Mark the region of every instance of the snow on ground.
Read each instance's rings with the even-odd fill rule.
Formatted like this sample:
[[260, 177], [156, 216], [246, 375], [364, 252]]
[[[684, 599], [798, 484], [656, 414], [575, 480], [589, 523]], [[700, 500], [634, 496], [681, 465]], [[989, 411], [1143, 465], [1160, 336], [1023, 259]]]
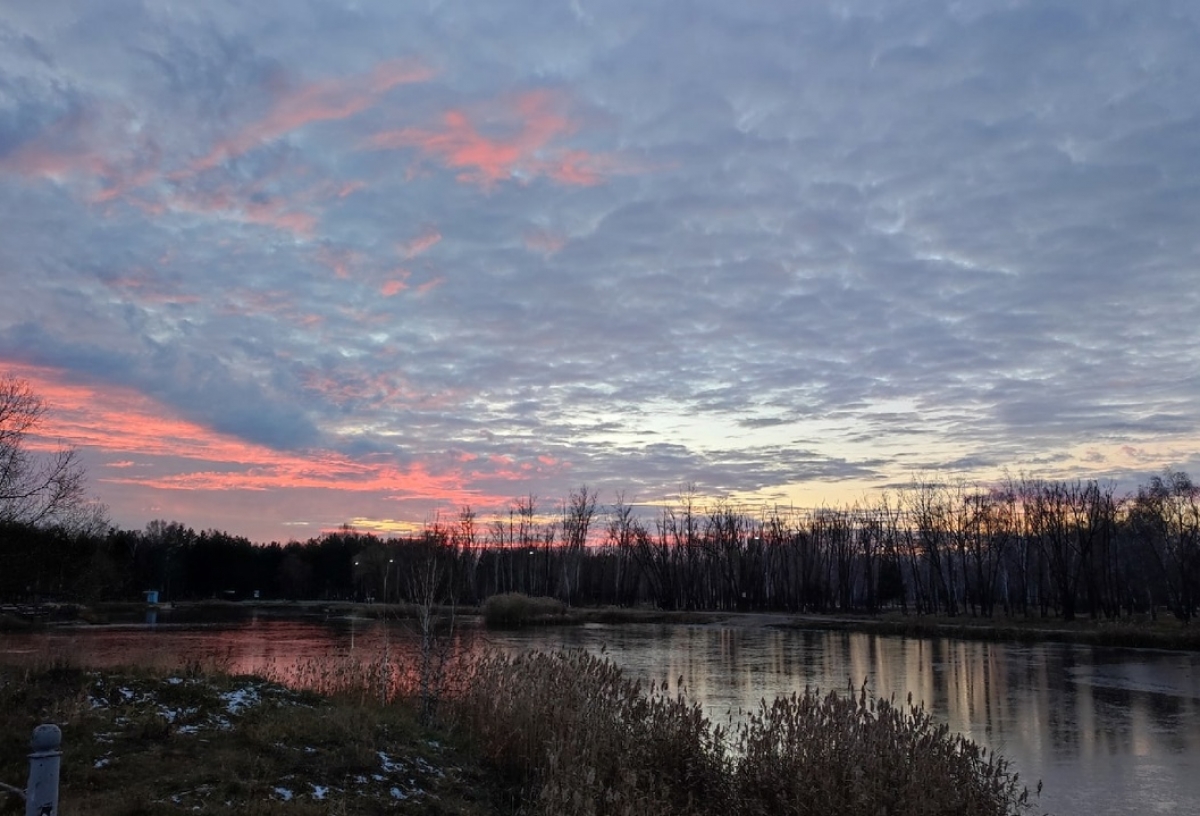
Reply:
[[[92, 709], [113, 709], [113, 722], [119, 726], [127, 726], [140, 716], [154, 714], [170, 725], [174, 734], [191, 736], [214, 730], [230, 730], [241, 716], [268, 700], [298, 701], [291, 690], [251, 680], [235, 680], [232, 689], [218, 691], [202, 678], [170, 677], [165, 681], [169, 689], [149, 683], [140, 686], [137, 681], [107, 687], [98, 674], [88, 700]], [[355, 775], [343, 780], [345, 787], [288, 775], [276, 781], [272, 789], [273, 797], [285, 802], [306, 798], [316, 801], [347, 795], [385, 797], [398, 801], [429, 795], [421, 781], [447, 776], [445, 772], [420, 756], [404, 758], [377, 750], [378, 770], [372, 773]], [[205, 788], [177, 793], [169, 799], [178, 804], [202, 802], [213, 792]], [[119, 759], [109, 753], [95, 760], [94, 768], [106, 768]], [[279, 746], [310, 755], [318, 753], [318, 749], [309, 745], [285, 745]], [[116, 733], [96, 734], [97, 741], [111, 743]], [[187, 699], [188, 704], [169, 704], [159, 696]], [[441, 749], [435, 741], [428, 741], [429, 748]]]

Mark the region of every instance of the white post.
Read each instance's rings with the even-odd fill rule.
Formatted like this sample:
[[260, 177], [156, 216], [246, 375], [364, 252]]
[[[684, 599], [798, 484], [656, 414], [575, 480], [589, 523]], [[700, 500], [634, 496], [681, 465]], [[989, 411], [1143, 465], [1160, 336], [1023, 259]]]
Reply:
[[42, 724], [35, 729], [31, 741], [30, 772], [26, 795], [26, 816], [58, 816], [59, 778], [62, 753], [60, 749], [62, 740], [61, 730], [58, 726], [51, 724]]

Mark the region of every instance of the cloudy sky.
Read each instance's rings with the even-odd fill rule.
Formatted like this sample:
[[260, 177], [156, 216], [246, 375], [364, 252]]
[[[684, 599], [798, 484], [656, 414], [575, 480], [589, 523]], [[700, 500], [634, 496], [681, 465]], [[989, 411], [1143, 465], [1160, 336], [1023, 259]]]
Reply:
[[515, 0], [511, 2], [7, 2], [0, 6], [0, 367], [29, 381], [52, 405], [44, 437], [78, 446], [89, 468], [89, 487], [123, 527], [162, 518], [269, 539], [305, 538], [344, 523], [385, 531], [471, 505], [484, 516], [531, 492], [548, 507], [581, 484], [643, 503], [674, 496], [689, 482], [702, 495], [764, 505], [838, 503], [931, 472], [987, 480], [1002, 472], [1117, 479], [1129, 486], [1168, 465], [1200, 471], [1200, 6], [1192, 0], [1114, 1]]

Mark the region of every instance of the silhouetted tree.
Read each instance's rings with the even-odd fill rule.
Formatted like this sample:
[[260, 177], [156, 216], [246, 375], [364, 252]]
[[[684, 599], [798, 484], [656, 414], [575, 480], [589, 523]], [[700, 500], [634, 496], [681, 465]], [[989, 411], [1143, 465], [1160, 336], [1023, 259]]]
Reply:
[[48, 408], [43, 399], [34, 392], [28, 382], [12, 375], [0, 375], [0, 523], [42, 525], [62, 520], [84, 503], [84, 472], [73, 449], [62, 447], [50, 454], [38, 455], [29, 449], [29, 436], [37, 432]]

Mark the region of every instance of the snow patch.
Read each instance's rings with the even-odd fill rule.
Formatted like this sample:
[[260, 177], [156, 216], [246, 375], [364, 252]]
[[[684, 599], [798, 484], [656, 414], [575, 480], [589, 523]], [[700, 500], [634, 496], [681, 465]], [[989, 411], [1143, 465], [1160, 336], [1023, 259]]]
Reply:
[[258, 705], [261, 701], [258, 689], [253, 687], [240, 688], [220, 695], [228, 713], [235, 715], [248, 708]]
[[404, 770], [404, 764], [392, 759], [384, 752], [380, 751], [378, 754], [379, 759], [380, 759], [383, 771], [387, 773]]

